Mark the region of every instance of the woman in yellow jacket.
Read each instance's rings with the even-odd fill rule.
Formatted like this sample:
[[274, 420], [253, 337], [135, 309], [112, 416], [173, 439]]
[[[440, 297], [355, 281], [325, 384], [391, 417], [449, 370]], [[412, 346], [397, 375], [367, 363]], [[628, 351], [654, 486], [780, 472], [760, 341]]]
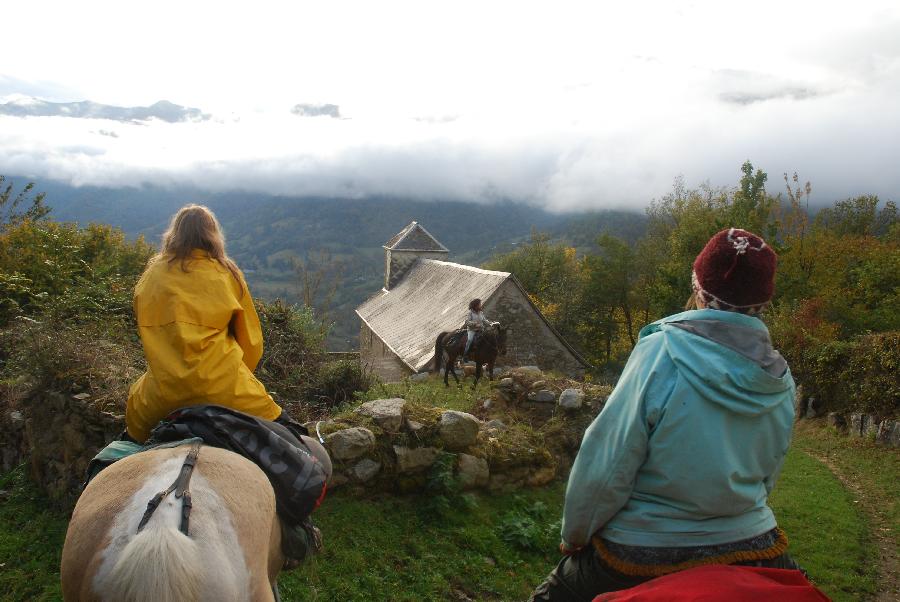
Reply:
[[262, 355], [263, 341], [259, 320], [243, 275], [225, 252], [223, 235], [214, 215], [207, 207], [189, 204], [178, 211], [164, 235], [161, 252], [152, 259], [135, 288], [134, 310], [149, 369], [131, 386], [126, 411], [127, 433], [136, 441], [143, 442], [157, 423], [174, 410], [191, 405], [216, 404], [269, 420], [278, 418], [282, 411], [253, 373]]

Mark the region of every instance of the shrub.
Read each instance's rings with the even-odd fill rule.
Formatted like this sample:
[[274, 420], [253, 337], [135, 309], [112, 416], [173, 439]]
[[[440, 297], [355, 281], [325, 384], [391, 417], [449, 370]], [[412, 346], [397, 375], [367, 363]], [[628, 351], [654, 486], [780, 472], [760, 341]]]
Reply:
[[561, 521], [555, 511], [548, 508], [546, 504], [538, 501], [526, 506], [525, 497], [517, 496], [515, 506], [502, 516], [497, 527], [501, 538], [507, 543], [523, 550], [553, 550], [558, 542], [561, 528]]
[[307, 392], [307, 398], [315, 403], [318, 409], [333, 409], [353, 400], [356, 392], [366, 392], [372, 386], [373, 376], [361, 366], [359, 361], [349, 360], [340, 360], [321, 364]]
[[258, 369], [258, 376], [269, 391], [275, 394], [276, 400], [284, 404], [300, 404], [299, 412], [310, 417], [325, 413], [353, 399], [356, 392], [368, 390], [372, 383], [371, 374], [363, 370], [357, 361], [346, 360], [328, 362], [324, 344], [326, 333], [309, 308], [288, 304], [279, 299], [273, 302], [255, 301], [264, 336], [264, 354]]
[[304, 399], [311, 382], [325, 356], [324, 341], [324, 334], [308, 308], [288, 304], [279, 299], [268, 303], [258, 299], [254, 302], [260, 318], [264, 339], [264, 353], [257, 370], [258, 376], [270, 392], [287, 401], [298, 401]]
[[41, 320], [18, 318], [7, 329], [0, 331], [0, 395], [0, 405], [11, 407], [35, 394], [49, 390], [88, 394], [85, 402], [98, 409], [118, 413], [124, 410], [129, 388], [145, 368], [142, 350], [130, 326], [123, 320], [110, 319], [89, 321], [76, 324], [56, 321], [48, 317]]
[[900, 370], [900, 330], [862, 336], [846, 341], [838, 340], [788, 351], [785, 354], [796, 380], [803, 386], [805, 394], [815, 397], [827, 411], [867, 413], [886, 418], [900, 415], [900, 380], [896, 377]]
[[0, 305], [0, 327], [18, 315], [35, 316], [51, 313], [58, 319], [90, 320], [95, 317], [131, 317], [133, 288], [153, 250], [141, 239], [131, 242], [126, 240], [123, 232], [110, 226], [93, 224], [84, 228], [68, 223], [23, 221], [0, 232]]

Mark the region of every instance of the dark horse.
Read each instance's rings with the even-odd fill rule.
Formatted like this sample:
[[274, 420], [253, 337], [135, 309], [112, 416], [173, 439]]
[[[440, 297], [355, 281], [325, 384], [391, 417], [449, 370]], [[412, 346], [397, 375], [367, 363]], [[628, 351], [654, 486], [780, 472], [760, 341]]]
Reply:
[[[482, 366], [487, 364], [489, 379], [493, 380], [493, 367], [498, 355], [506, 355], [507, 328], [496, 325], [483, 331], [473, 344], [469, 351], [468, 357], [475, 361], [476, 366], [474, 390], [482, 374]], [[445, 365], [444, 378], [445, 385], [449, 387], [448, 374], [452, 373], [456, 383], [461, 384], [454, 368], [457, 357], [463, 354], [467, 338], [465, 330], [451, 332], [443, 332], [436, 338], [435, 351], [434, 371], [439, 373], [443, 363]]]

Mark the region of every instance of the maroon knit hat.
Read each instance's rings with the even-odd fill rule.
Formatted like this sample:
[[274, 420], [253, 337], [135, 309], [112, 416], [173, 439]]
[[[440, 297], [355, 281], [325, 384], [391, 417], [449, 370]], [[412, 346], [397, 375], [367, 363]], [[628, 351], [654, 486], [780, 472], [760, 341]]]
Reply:
[[737, 309], [742, 310], [760, 308], [770, 301], [774, 292], [774, 279], [778, 255], [758, 236], [743, 229], [731, 228], [719, 232], [711, 238], [694, 262], [692, 280], [694, 289], [710, 307], [721, 309]]

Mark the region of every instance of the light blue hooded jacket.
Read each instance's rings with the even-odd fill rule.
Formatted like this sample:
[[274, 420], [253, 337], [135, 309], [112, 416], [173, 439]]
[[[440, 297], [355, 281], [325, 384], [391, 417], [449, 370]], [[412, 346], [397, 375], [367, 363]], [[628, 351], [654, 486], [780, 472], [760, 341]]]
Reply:
[[593, 534], [624, 545], [677, 547], [720, 544], [743, 540], [773, 529], [777, 523], [766, 499], [777, 478], [790, 443], [795, 386], [786, 362], [772, 347], [767, 328], [759, 319], [738, 313], [707, 309], [687, 311], [645, 326], [614, 391], [600, 414], [586, 431], [568, 481], [562, 527], [562, 542], [570, 549], [586, 545]]

